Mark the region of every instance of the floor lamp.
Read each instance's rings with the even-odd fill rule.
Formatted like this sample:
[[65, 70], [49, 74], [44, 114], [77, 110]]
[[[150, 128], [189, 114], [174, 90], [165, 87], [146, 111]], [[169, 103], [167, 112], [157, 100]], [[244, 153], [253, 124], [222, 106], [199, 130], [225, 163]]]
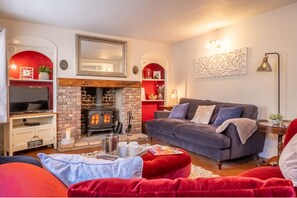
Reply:
[[280, 57], [279, 53], [275, 52], [270, 52], [272, 53], [265, 53], [265, 56], [264, 56], [262, 64], [261, 64], [257, 70], [257, 71], [262, 72], [271, 72], [272, 70], [272, 68], [269, 62], [268, 61], [268, 55], [277, 55], [278, 61], [278, 112], [280, 115]]

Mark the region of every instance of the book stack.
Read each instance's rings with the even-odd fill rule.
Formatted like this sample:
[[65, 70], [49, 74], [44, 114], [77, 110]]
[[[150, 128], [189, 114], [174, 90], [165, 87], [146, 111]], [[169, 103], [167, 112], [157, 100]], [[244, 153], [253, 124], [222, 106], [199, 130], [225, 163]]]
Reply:
[[147, 150], [153, 154], [153, 155], [157, 156], [164, 155], [169, 155], [180, 154], [184, 153], [180, 150], [179, 150], [176, 148], [171, 147], [167, 146], [157, 146], [153, 147], [148, 149], [150, 150]]

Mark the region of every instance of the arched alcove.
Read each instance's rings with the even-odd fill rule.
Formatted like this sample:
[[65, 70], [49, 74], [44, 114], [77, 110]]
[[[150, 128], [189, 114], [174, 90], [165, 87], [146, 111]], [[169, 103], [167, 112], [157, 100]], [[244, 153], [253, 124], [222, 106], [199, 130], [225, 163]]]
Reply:
[[167, 56], [163, 54], [159, 53], [147, 53], [142, 56], [141, 57], [141, 65], [142, 69], [147, 65], [151, 63], [155, 63], [160, 65], [161, 66], [166, 70], [164, 71], [168, 71], [169, 64], [169, 60]]
[[[44, 38], [27, 36], [17, 36], [8, 40], [7, 44], [7, 48], [8, 64], [7, 66], [10, 86], [24, 86], [45, 87], [49, 88], [50, 105], [50, 109], [56, 112], [56, 69], [57, 65], [56, 58], [57, 48], [55, 44], [49, 40]], [[44, 66], [49, 67], [51, 71], [49, 74], [49, 81], [39, 80], [38, 75], [38, 70], [40, 66]], [[23, 78], [23, 73], [24, 67], [27, 72], [31, 72], [33, 76], [29, 76], [27, 80]]]
[[147, 65], [152, 64], [157, 64], [161, 66], [164, 69], [163, 76], [164, 74], [163, 78], [165, 81], [166, 86], [165, 87], [165, 91], [164, 96], [165, 104], [168, 99], [167, 96], [168, 96], [167, 92], [169, 83], [168, 84], [169, 77], [168, 73], [169, 69], [169, 60], [167, 56], [161, 53], [157, 53], [149, 52], [151, 53], [147, 53], [141, 56], [141, 61], [140, 59], [141, 67], [142, 71]]
[[[153, 119], [154, 115], [154, 111], [159, 110], [163, 107], [166, 100], [167, 96], [166, 92], [167, 80], [168, 82], [167, 73], [169, 64], [169, 60], [164, 54], [158, 53], [146, 53], [141, 57], [142, 81], [142, 122], [143, 132], [145, 132], [145, 125], [147, 120]], [[161, 97], [159, 96], [160, 90], [159, 92], [160, 87], [162, 91]]]
[[43, 54], [51, 59], [55, 67], [56, 61], [56, 56], [57, 48], [55, 44], [51, 41], [47, 39], [38, 37], [24, 36], [17, 36], [12, 38], [7, 41], [8, 51], [7, 49], [8, 59], [9, 59], [14, 55], [20, 52], [25, 51], [35, 51]]

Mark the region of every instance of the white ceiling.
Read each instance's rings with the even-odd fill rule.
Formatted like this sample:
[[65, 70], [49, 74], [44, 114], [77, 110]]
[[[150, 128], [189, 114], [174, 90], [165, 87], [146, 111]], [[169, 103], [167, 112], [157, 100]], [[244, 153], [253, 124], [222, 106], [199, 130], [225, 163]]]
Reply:
[[0, 0], [0, 18], [4, 18], [56, 26], [85, 31], [111, 35], [168, 43], [172, 43], [187, 39], [207, 32], [227, 26], [248, 18], [289, 4], [297, 1], [297, 0]]

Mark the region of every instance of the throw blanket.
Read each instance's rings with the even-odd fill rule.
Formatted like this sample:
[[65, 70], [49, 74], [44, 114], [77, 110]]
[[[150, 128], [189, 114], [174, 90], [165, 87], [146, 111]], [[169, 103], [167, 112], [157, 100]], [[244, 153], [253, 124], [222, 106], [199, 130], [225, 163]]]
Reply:
[[241, 140], [242, 144], [245, 144], [248, 138], [257, 130], [257, 126], [256, 121], [248, 118], [237, 118], [233, 119], [229, 119], [227, 120], [215, 130], [217, 131], [215, 132], [219, 133], [223, 132], [228, 126], [228, 125], [232, 123], [233, 124], [236, 126], [240, 140]]

